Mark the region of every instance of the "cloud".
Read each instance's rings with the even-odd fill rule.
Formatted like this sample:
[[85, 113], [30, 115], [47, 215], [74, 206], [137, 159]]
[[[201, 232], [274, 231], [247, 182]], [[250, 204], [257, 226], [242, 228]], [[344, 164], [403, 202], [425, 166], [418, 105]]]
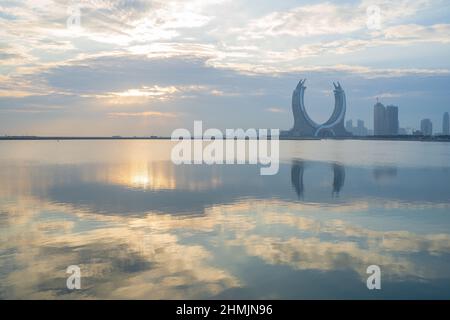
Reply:
[[[449, 75], [450, 66], [444, 58], [449, 45], [450, 25], [444, 22], [445, 3], [441, 1], [359, 1], [349, 2], [325, 1], [312, 4], [283, 5], [272, 3], [256, 8], [254, 2], [238, 3], [224, 0], [206, 1], [157, 0], [153, 1], [133, 0], [125, 1], [103, 0], [86, 0], [78, 2], [81, 12], [81, 29], [67, 28], [69, 2], [61, 0], [24, 1], [7, 1], [0, 6], [0, 107], [4, 113], [12, 113], [11, 109], [23, 105], [22, 111], [42, 109], [45, 96], [51, 105], [59, 94], [57, 105], [73, 117], [76, 112], [91, 114], [101, 112], [107, 117], [109, 107], [127, 108], [126, 112], [136, 113], [145, 112], [150, 105], [152, 109], [178, 113], [183, 108], [204, 117], [221, 114], [220, 120], [227, 118], [224, 111], [230, 106], [249, 107], [240, 109], [245, 120], [246, 110], [260, 113], [260, 119], [268, 118], [267, 106], [289, 105], [284, 99], [291, 94], [286, 88], [299, 77], [337, 79], [350, 78], [387, 79], [424, 77], [438, 79]], [[370, 5], [381, 6], [382, 22], [380, 30], [368, 30], [366, 9]], [[372, 96], [377, 92], [394, 92], [393, 88], [381, 87], [365, 93], [365, 97]], [[13, 119], [4, 119], [1, 127], [6, 128]], [[411, 88], [395, 88], [396, 92], [418, 90]], [[427, 45], [427, 53], [422, 53], [421, 45]], [[443, 97], [438, 105], [449, 104]], [[443, 88], [439, 96], [445, 96]]]
[[267, 108], [266, 111], [273, 113], [284, 113], [285, 111], [286, 110], [277, 107], [273, 107], [271, 108]]
[[405, 95], [405, 93], [396, 93], [384, 92], [386, 93], [381, 93], [373, 96], [367, 97], [367, 99], [373, 101], [373, 100], [378, 98], [380, 99], [393, 98], [397, 98], [401, 97]]
[[260, 18], [254, 19], [244, 28], [237, 28], [233, 31], [241, 36], [242, 39], [259, 39], [267, 37], [285, 36], [300, 37], [307, 37], [323, 35], [347, 34], [367, 29], [367, 22], [368, 18], [366, 10], [371, 5], [377, 5], [381, 8], [382, 21], [386, 24], [390, 23], [400, 18], [413, 15], [424, 8], [429, 5], [430, 1], [422, 1], [405, 0], [396, 2], [386, 1], [361, 1], [359, 5], [337, 4], [325, 2], [319, 4], [299, 6], [286, 11], [277, 11], [266, 15]]
[[261, 65], [245, 64], [231, 64], [216, 64], [215, 66], [219, 68], [235, 70], [244, 74], [255, 75], [268, 75], [279, 76], [285, 74], [302, 74], [309, 73], [336, 74], [340, 73], [341, 75], [350, 74], [359, 75], [369, 79], [380, 78], [389, 78], [413, 76], [438, 76], [450, 74], [450, 69], [444, 68], [376, 68], [359, 65], [349, 65], [345, 64], [325, 65], [303, 66], [293, 66], [286, 68], [266, 67]]
[[173, 113], [169, 113], [154, 111], [146, 111], [142, 112], [118, 112], [108, 113], [108, 115], [116, 117], [173, 117], [177, 116]]
[[140, 88], [127, 89], [123, 91], [115, 92], [110, 92], [95, 94], [90, 94], [82, 95], [83, 97], [90, 98], [100, 99], [105, 101], [109, 104], [119, 105], [134, 104], [144, 103], [152, 100], [156, 100], [163, 101], [174, 98], [175, 96], [180, 90], [173, 86], [162, 87], [157, 85], [153, 86], [143, 86]]
[[355, 15], [355, 12], [347, 6], [340, 6], [329, 3], [322, 3], [315, 5], [306, 5], [294, 8], [288, 11], [271, 13], [261, 18], [252, 20], [244, 29], [236, 29], [235, 33], [243, 33], [242, 38], [251, 38], [256, 39], [271, 36], [275, 36], [286, 35], [298, 37], [306, 37], [316, 35], [346, 33], [355, 31], [361, 28], [364, 23], [364, 19], [359, 15]]
[[144, 86], [142, 89], [129, 89], [125, 91], [121, 92], [114, 92], [110, 93], [110, 95], [122, 97], [157, 97], [162, 96], [168, 94], [172, 94], [179, 91], [178, 90], [177, 88], [173, 86], [167, 87], [161, 87], [157, 86], [149, 87]]
[[402, 25], [386, 28], [372, 37], [363, 39], [351, 38], [328, 41], [323, 41], [302, 45], [297, 48], [280, 51], [267, 51], [266, 60], [271, 63], [279, 62], [300, 60], [306, 58], [322, 56], [328, 54], [332, 54], [343, 55], [377, 47], [387, 47], [406, 46], [423, 43], [432, 43], [445, 44], [450, 43], [450, 24], [440, 24], [431, 26], [411, 25]]
[[25, 51], [22, 46], [7, 44], [0, 44], [0, 66], [6, 66], [23, 65], [32, 62], [36, 60], [33, 56]]
[[389, 44], [398, 43], [402, 44], [418, 42], [429, 42], [450, 43], [450, 24], [438, 24], [427, 26], [415, 24], [408, 24], [406, 25], [399, 25], [390, 27], [383, 30], [383, 34], [385, 39], [389, 41]]
[[[9, 29], [15, 29], [15, 35], [28, 28], [32, 35], [29, 41], [38, 41], [46, 37], [71, 38], [86, 38], [100, 43], [127, 45], [134, 43], [145, 43], [149, 41], [172, 39], [180, 35], [180, 30], [202, 27], [215, 18], [203, 12], [209, 5], [224, 2], [218, 0], [208, 3], [197, 1], [188, 2], [176, 0], [164, 1], [160, 0], [148, 1], [137, 0], [125, 1], [101, 0], [87, 0], [76, 2], [42, 0], [40, 1], [26, 1], [6, 9], [4, 13], [14, 16], [14, 20], [8, 20], [9, 25], [3, 25]], [[69, 22], [75, 18], [80, 22], [80, 29], [68, 28]]]

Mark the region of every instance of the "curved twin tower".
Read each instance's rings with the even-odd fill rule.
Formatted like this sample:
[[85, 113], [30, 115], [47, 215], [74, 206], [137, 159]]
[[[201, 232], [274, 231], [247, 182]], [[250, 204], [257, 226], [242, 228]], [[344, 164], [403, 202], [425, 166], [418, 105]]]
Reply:
[[306, 79], [299, 82], [293, 93], [292, 100], [292, 108], [294, 119], [294, 125], [292, 129], [282, 132], [282, 136], [295, 137], [343, 137], [351, 135], [344, 127], [344, 122], [346, 110], [346, 98], [345, 93], [338, 81], [337, 85], [333, 83], [334, 87], [335, 105], [334, 110], [330, 118], [324, 124], [318, 124], [309, 117], [306, 111], [304, 103], [304, 93], [306, 88], [304, 84]]

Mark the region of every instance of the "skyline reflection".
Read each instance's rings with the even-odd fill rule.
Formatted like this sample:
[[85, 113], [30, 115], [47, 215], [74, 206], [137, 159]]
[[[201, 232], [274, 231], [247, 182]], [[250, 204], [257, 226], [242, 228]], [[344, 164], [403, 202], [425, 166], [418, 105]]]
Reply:
[[[132, 160], [110, 159], [90, 161], [61, 162], [58, 158], [37, 162], [25, 156], [20, 161], [0, 160], [0, 298], [136, 298], [163, 299], [186, 298], [383, 298], [446, 297], [450, 292], [450, 242], [449, 191], [450, 171], [445, 167], [430, 166], [406, 167], [387, 165], [356, 166], [352, 163], [293, 158], [281, 165], [277, 176], [259, 176], [257, 167], [248, 166], [176, 166], [164, 159], [153, 159], [138, 151]], [[383, 290], [375, 294], [365, 288], [365, 268], [371, 264], [381, 265], [383, 272]], [[65, 288], [65, 268], [73, 263], [81, 266], [83, 290], [73, 292]]]
[[[294, 189], [299, 199], [303, 199], [304, 188], [305, 188], [303, 181], [303, 177], [305, 169], [305, 162], [302, 160], [294, 160], [291, 167], [291, 181]], [[339, 193], [344, 185], [345, 181], [345, 168], [343, 165], [336, 163], [332, 163], [331, 166], [333, 171], [332, 192], [332, 197], [339, 197]]]

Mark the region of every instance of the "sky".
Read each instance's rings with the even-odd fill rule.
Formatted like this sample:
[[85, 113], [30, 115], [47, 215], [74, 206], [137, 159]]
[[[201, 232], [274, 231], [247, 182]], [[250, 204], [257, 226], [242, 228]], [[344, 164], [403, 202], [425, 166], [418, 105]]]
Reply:
[[419, 128], [421, 118], [431, 118], [436, 133], [442, 130], [442, 114], [450, 111], [450, 1], [430, 0], [293, 1], [237, 0], [117, 0], [83, 0], [77, 1], [47, 0], [0, 0], [0, 135], [122, 135], [126, 136], [169, 135], [175, 128], [186, 128], [193, 131], [193, 120], [203, 120], [203, 128], [271, 128], [288, 129], [292, 127], [291, 95], [299, 80], [306, 78], [305, 102], [308, 113], [317, 122], [325, 122], [331, 115], [334, 106], [333, 81], [339, 81], [347, 95], [347, 119], [363, 119], [369, 128], [373, 128], [373, 107], [378, 97], [383, 104], [399, 106], [400, 127]]

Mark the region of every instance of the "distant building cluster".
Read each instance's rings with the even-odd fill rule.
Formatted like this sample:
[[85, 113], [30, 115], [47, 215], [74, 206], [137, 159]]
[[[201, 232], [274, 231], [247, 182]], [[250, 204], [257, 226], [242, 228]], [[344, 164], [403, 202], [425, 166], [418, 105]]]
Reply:
[[[373, 135], [378, 136], [410, 135], [431, 136], [433, 135], [433, 124], [431, 120], [427, 118], [420, 121], [420, 130], [416, 130], [409, 128], [400, 128], [399, 123], [399, 107], [391, 105], [385, 106], [377, 100], [377, 102], [374, 106], [373, 111]], [[443, 116], [442, 132], [437, 133], [437, 135], [450, 135], [449, 124], [449, 113], [445, 112]], [[355, 135], [360, 135], [357, 129]], [[368, 132], [369, 136], [370, 132]]]
[[[433, 124], [431, 120], [427, 118], [426, 119], [422, 119], [420, 123], [420, 130], [414, 131], [414, 135], [432, 136], [433, 134]], [[445, 112], [443, 116], [442, 127], [442, 132], [438, 132], [435, 134], [439, 136], [443, 135], [446, 136], [450, 135], [449, 124], [449, 113]]]
[[371, 134], [370, 130], [366, 128], [363, 120], [359, 120], [358, 118], [356, 126], [353, 126], [353, 121], [351, 120], [346, 121], [346, 125], [345, 127], [347, 131], [351, 133], [355, 136], [366, 136]]

